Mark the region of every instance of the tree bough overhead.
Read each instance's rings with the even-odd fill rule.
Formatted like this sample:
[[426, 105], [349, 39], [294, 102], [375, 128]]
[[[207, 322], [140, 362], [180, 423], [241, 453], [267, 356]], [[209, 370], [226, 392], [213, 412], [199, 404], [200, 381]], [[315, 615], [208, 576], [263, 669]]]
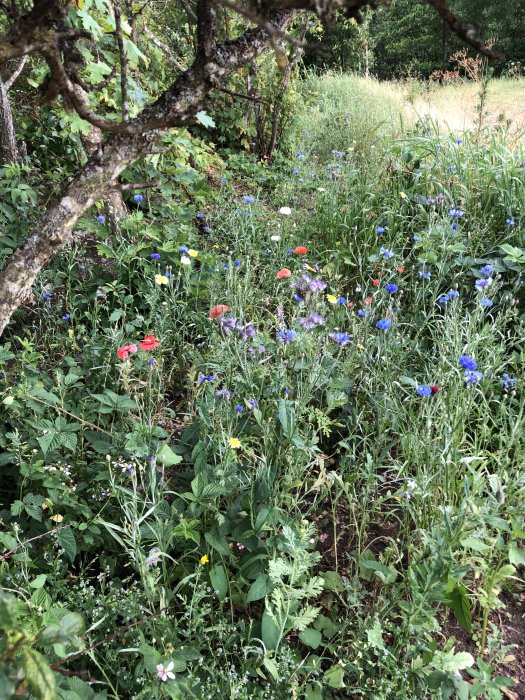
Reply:
[[[304, 26], [303, 12], [315, 13], [323, 23], [337, 22], [339, 12], [359, 19], [361, 10], [390, 3], [362, 0], [268, 0], [253, 8], [248, 5], [236, 5], [228, 1], [198, 0], [195, 11], [184, 4], [195, 35], [193, 63], [176, 77], [173, 83], [133, 118], [129, 116], [126, 84], [127, 62], [125, 56], [122, 25], [126, 22], [133, 32], [146, 18], [147, 1], [133, 13], [128, 3], [113, 3], [115, 35], [121, 61], [100, 84], [88, 84], [81, 78], [76, 57], [83, 45], [93, 45], [97, 41], [90, 33], [72, 24], [71, 13], [79, 3], [35, 0], [31, 10], [23, 15], [24, 3], [0, 2], [0, 8], [4, 33], [0, 40], [0, 68], [8, 61], [28, 56], [40, 57], [47, 64], [48, 75], [42, 88], [48, 100], [61, 97], [66, 105], [91, 125], [109, 135], [45, 211], [30, 234], [8, 261], [0, 276], [0, 334], [4, 331], [13, 314], [30, 294], [32, 285], [40, 271], [70, 237], [79, 219], [96, 202], [104, 199], [109, 191], [121, 189], [118, 178], [127, 167], [143, 156], [155, 152], [161, 139], [170, 128], [182, 127], [193, 123], [197, 114], [209, 104], [213, 90], [223, 88], [227, 78], [270, 47], [279, 53], [278, 41], [288, 40], [302, 45], [289, 31]], [[95, 90], [119, 73], [122, 97], [121, 122], [94, 113], [82, 92]], [[449, 11], [447, 0], [427, 0], [455, 34], [490, 58], [496, 55], [475, 38], [474, 27], [464, 25]], [[235, 38], [220, 41], [221, 17], [229, 9], [235, 11], [256, 26], [245, 30]], [[149, 27], [143, 27], [147, 36], [156, 35]], [[176, 70], [181, 67], [176, 58], [172, 62]]]

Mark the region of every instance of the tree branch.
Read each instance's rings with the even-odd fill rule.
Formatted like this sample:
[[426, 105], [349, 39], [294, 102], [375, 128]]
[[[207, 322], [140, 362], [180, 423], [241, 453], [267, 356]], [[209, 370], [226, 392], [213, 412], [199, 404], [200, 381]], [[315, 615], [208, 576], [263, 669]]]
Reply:
[[146, 35], [151, 39], [153, 44], [162, 50], [177, 69], [181, 71], [185, 71], [185, 67], [180, 63], [171, 49], [171, 48], [159, 40], [151, 31], [146, 25], [143, 25], [143, 29]]
[[120, 0], [113, 0], [115, 22], [116, 38], [119, 53], [120, 65], [121, 101], [122, 115], [123, 122], [127, 122], [129, 119], [129, 111], [127, 89], [127, 65], [128, 65], [122, 33], [121, 13]]
[[10, 78], [5, 81], [4, 86], [7, 93], [21, 73], [24, 67], [27, 60], [27, 55], [21, 58], [16, 67]]

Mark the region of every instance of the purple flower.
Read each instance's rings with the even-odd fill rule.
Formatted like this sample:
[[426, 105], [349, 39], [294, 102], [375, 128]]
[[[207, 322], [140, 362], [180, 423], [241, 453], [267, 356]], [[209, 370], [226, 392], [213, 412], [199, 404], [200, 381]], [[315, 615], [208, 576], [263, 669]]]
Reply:
[[386, 332], [391, 326], [392, 324], [390, 320], [386, 319], [382, 319], [378, 321], [377, 320], [376, 326], [377, 328]]
[[459, 292], [456, 290], [452, 289], [448, 291], [447, 294], [450, 299], [457, 298], [460, 296]]
[[134, 201], [138, 203], [142, 202], [144, 200], [144, 196], [141, 194], [135, 194], [133, 197]]
[[235, 328], [237, 323], [235, 318], [231, 316], [221, 316], [219, 320], [219, 324], [221, 331], [227, 335]]
[[362, 318], [366, 318], [369, 314], [369, 311], [363, 309], [359, 309], [357, 313], [358, 313], [358, 316]]
[[244, 411], [244, 407], [242, 405], [238, 404], [235, 407], [235, 411], [238, 413], [242, 413]]
[[295, 301], [299, 303], [304, 302], [304, 299], [300, 296], [297, 294], [293, 294], [293, 297], [292, 297]]
[[479, 381], [483, 378], [483, 374], [479, 371], [467, 370], [465, 373], [465, 380], [467, 384], [473, 384]]
[[431, 273], [427, 271], [420, 271], [419, 270], [418, 275], [420, 279], [429, 280], [431, 277]]
[[388, 293], [393, 294], [397, 292], [398, 291], [398, 287], [397, 285], [393, 283], [390, 283], [385, 286], [385, 289]]
[[243, 199], [243, 203], [246, 204], [250, 204], [254, 202], [255, 200], [255, 198], [253, 196], [249, 195]]
[[381, 246], [380, 253], [380, 254], [388, 260], [389, 260], [394, 257], [394, 254], [392, 250], [382, 247]]
[[210, 233], [211, 231], [212, 230], [210, 226], [204, 226], [202, 230], [206, 233]]
[[250, 399], [249, 398], [248, 403], [253, 409], [257, 409], [258, 407], [258, 402], [254, 399]]
[[313, 311], [308, 317], [304, 318], [299, 318], [298, 321], [305, 330], [310, 330], [314, 328], [318, 325], [324, 324], [324, 318], [319, 314]]
[[208, 375], [204, 375], [200, 372], [198, 378], [198, 383], [201, 384], [205, 382], [210, 382], [214, 381], [216, 377], [215, 376], [214, 374]]
[[63, 318], [61, 319], [65, 320], [69, 320], [71, 317], [72, 316], [68, 313], [67, 313], [61, 317]]
[[428, 397], [432, 396], [432, 390], [430, 386], [426, 385], [418, 385], [416, 389], [416, 392], [418, 396], [424, 397]]
[[154, 260], [159, 259], [160, 259], [161, 256], [160, 253], [151, 253], [150, 256], [150, 258]]
[[233, 264], [235, 267], [239, 267], [241, 266], [241, 262], [237, 260], [235, 260], [234, 259]]
[[466, 355], [460, 355], [458, 362], [461, 367], [466, 370], [472, 370], [470, 371], [477, 370], [478, 365], [476, 361], [473, 357]]
[[476, 280], [475, 285], [475, 287], [477, 291], [481, 291], [485, 289], [491, 285], [493, 281], [491, 277], [485, 277], [487, 278], [483, 278]]
[[219, 177], [219, 182], [222, 184], [226, 184], [228, 181], [229, 180], [225, 177], [221, 177], [220, 179]]
[[341, 305], [347, 305], [348, 301], [346, 297], [338, 297], [337, 299], [337, 303]]
[[489, 308], [493, 306], [494, 302], [490, 299], [487, 297], [483, 297], [480, 301], [480, 303], [482, 307]]
[[437, 301], [438, 301], [439, 304], [443, 305], [447, 303], [450, 299], [449, 295], [447, 294], [440, 296]]
[[461, 143], [462, 145], [463, 140], [461, 138], [457, 138], [456, 140], [456, 144], [460, 145]]
[[185, 254], [183, 253], [187, 253], [189, 249], [188, 248], [186, 245], [183, 245], [179, 247], [179, 252]]
[[449, 214], [452, 219], [464, 217], [464, 211], [460, 209], [454, 207], [450, 207], [452, 208], [449, 208]]
[[489, 264], [486, 265], [479, 269], [480, 274], [486, 277], [490, 277], [494, 270], [493, 266]]
[[256, 334], [256, 330], [253, 324], [248, 324], [243, 327], [236, 324], [236, 330], [238, 330], [243, 340], [246, 340], [255, 336]]
[[97, 215], [97, 217], [96, 218], [99, 223], [104, 224], [106, 221], [106, 217], [103, 215]]
[[51, 294], [46, 292], [45, 292], [41, 294], [41, 298], [47, 300], [51, 298]]
[[223, 398], [227, 400], [230, 400], [232, 394], [230, 390], [226, 388], [220, 388], [222, 389], [218, 389], [215, 393], [216, 396], [219, 397]]
[[161, 558], [160, 556], [161, 552], [160, 548], [154, 546], [150, 551], [146, 560], [146, 566], [151, 567], [155, 566], [160, 562]]
[[299, 174], [299, 172], [300, 172], [298, 168], [294, 168], [293, 173], [294, 174]]
[[296, 336], [297, 335], [295, 331], [287, 329], [288, 330], [280, 331], [277, 333], [277, 337], [279, 341], [285, 343], [285, 344], [291, 342]]
[[412, 238], [413, 241], [417, 243], [422, 241], [423, 240], [422, 237], [415, 235]]
[[511, 377], [508, 373], [504, 373], [500, 379], [500, 381], [505, 389], [509, 389], [514, 388], [514, 387], [517, 382], [517, 378], [515, 377]]
[[383, 226], [380, 226], [376, 227], [375, 231], [377, 235], [380, 235], [385, 233], [385, 229]]
[[513, 227], [515, 224], [514, 220], [511, 218], [507, 218], [506, 221], [506, 225], [510, 227]]
[[329, 337], [337, 343], [344, 347], [349, 343], [351, 339], [348, 333], [342, 332], [336, 332], [334, 333], [329, 333]]

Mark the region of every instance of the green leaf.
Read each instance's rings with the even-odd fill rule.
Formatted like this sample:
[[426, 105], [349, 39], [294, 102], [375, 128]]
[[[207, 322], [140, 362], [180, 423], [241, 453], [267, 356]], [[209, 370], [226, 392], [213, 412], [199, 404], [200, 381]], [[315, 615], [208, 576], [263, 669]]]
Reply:
[[444, 661], [440, 667], [442, 670], [453, 673], [457, 671], [461, 671], [474, 665], [475, 661], [472, 655], [467, 652], [459, 652]]
[[58, 542], [65, 552], [67, 557], [72, 564], [77, 554], [77, 546], [75, 537], [73, 532], [71, 528], [67, 527], [58, 531], [57, 536]]
[[52, 600], [50, 595], [42, 588], [35, 590], [30, 599], [32, 605], [36, 607], [46, 611], [50, 608], [52, 604]]
[[157, 460], [161, 463], [166, 466], [172, 466], [180, 464], [184, 460], [181, 456], [176, 454], [167, 444], [163, 444], [163, 445], [157, 454]]
[[26, 646], [22, 652], [22, 664], [27, 684], [32, 693], [40, 700], [56, 700], [56, 685], [55, 676], [43, 656], [33, 649]]
[[453, 611], [457, 621], [468, 634], [471, 634], [472, 628], [472, 621], [470, 604], [465, 586], [461, 583], [459, 581], [449, 594], [449, 600], [448, 605]]
[[511, 564], [518, 566], [525, 566], [525, 548], [520, 548], [515, 540], [509, 544], [509, 560]]
[[67, 612], [60, 621], [60, 632], [63, 637], [70, 638], [82, 634], [84, 630], [84, 622], [82, 617], [80, 614], [73, 612]]
[[207, 543], [215, 550], [220, 554], [224, 556], [230, 554], [230, 550], [227, 542], [225, 538], [220, 536], [215, 528], [214, 530], [206, 532], [204, 536]]
[[270, 578], [267, 574], [260, 574], [257, 578], [251, 585], [248, 591], [246, 599], [246, 603], [250, 603], [261, 599], [267, 596], [273, 589], [273, 584]]
[[6, 592], [0, 588], [0, 629], [6, 630], [15, 628], [18, 616], [18, 603], [16, 597]]
[[340, 575], [335, 571], [327, 571], [320, 574], [324, 580], [324, 586], [326, 590], [330, 590], [338, 592], [342, 592], [346, 589], [343, 581]]
[[29, 586], [32, 588], [37, 589], [41, 588], [44, 586], [47, 579], [47, 575], [45, 574], [39, 574], [34, 580], [30, 582]]
[[385, 649], [382, 633], [382, 628], [380, 622], [376, 619], [372, 627], [367, 630], [367, 634], [368, 642], [373, 646], [379, 649]]
[[214, 120], [208, 115], [206, 111], [199, 111], [196, 115], [197, 120], [204, 126], [209, 128], [211, 127], [212, 128], [216, 126]]
[[324, 682], [329, 686], [333, 688], [341, 688], [345, 687], [344, 680], [344, 669], [340, 664], [335, 664], [326, 671], [323, 677]]
[[265, 610], [262, 617], [261, 628], [261, 634], [262, 640], [267, 650], [272, 649], [276, 649], [281, 639], [281, 634], [275, 623], [267, 610]]
[[285, 436], [291, 438], [295, 431], [296, 418], [295, 413], [295, 408], [292, 402], [282, 398], [279, 402], [278, 412], [279, 420]]
[[225, 599], [229, 590], [227, 574], [223, 565], [221, 564], [217, 564], [211, 569], [209, 573], [212, 586], [217, 595], [218, 599], [221, 601]]
[[322, 634], [318, 630], [311, 628], [306, 628], [299, 633], [299, 637], [303, 644], [309, 647], [314, 649], [318, 648], [321, 643], [322, 639]]

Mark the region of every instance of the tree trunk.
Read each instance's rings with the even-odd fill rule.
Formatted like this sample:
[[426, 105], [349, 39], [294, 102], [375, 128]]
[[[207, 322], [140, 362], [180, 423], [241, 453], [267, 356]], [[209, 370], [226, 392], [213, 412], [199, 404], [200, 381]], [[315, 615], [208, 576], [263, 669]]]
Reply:
[[16, 136], [12, 113], [5, 84], [0, 76], [0, 166], [6, 163], [17, 161], [19, 156], [16, 141]]

